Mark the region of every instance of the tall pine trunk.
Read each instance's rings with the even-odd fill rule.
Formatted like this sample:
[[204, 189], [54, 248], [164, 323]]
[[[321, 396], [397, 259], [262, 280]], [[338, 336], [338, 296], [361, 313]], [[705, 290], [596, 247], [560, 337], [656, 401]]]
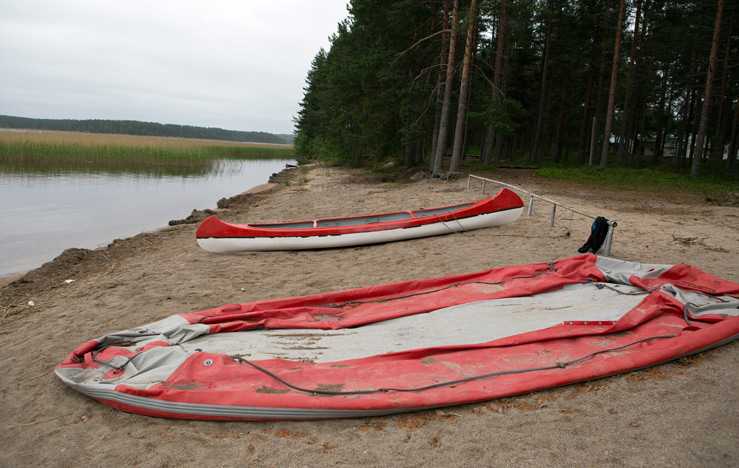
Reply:
[[698, 153], [693, 156], [690, 173], [693, 178], [699, 175], [701, 160], [703, 156], [703, 149], [706, 133], [706, 129], [708, 121], [708, 115], [710, 111], [710, 107], [712, 84], [716, 66], [718, 45], [720, 36], [720, 30], [723, 7], [724, 0], [718, 0], [711, 48], [710, 53], [704, 93], [704, 99], [701, 113], [696, 145]]
[[548, 25], [545, 37], [545, 47], [542, 68], [542, 74], [537, 119], [533, 144], [530, 151], [529, 160], [533, 162], [539, 160], [539, 149], [543, 124], [543, 117], [546, 100], [548, 62], [550, 53], [550, 33]]
[[[447, 49], [449, 42], [447, 37], [448, 33], [443, 33], [441, 37], [441, 47], [439, 59], [439, 67], [436, 91], [436, 98], [434, 120], [430, 161], [430, 170], [433, 171], [435, 159], [436, 149], [438, 138], [442, 103], [443, 99], [442, 97], [444, 86], [444, 64], [446, 59]], [[449, 0], [444, 0], [443, 4], [442, 21], [442, 30], [446, 31], [449, 27]]]
[[[502, 112], [507, 112], [505, 105], [505, 100], [507, 96], [508, 90], [507, 69], [508, 65], [509, 51], [507, 38], [508, 18], [506, 10], [506, 20], [505, 22], [506, 34], [502, 42], [502, 51], [500, 55], [500, 62], [498, 67], [496, 67], [497, 72], [495, 77], [499, 91], [498, 97], [499, 101], [499, 107]], [[499, 161], [504, 158], [504, 143], [510, 141], [510, 137], [501, 133], [496, 133], [494, 152], [492, 157], [493, 161]], [[512, 159], [512, 149], [508, 144], [505, 158]]]
[[[597, 116], [601, 111], [603, 94], [602, 90], [605, 71], [606, 59], [603, 48], [601, 43], [599, 58], [599, 63], [597, 75], [597, 82], [595, 86], [595, 100], [593, 110], [590, 146], [589, 145], [588, 162], [589, 166], [593, 166], [596, 162], [595, 158], [596, 156], [597, 134], [596, 132], [599, 128]], [[604, 25], [603, 29], [605, 29], [605, 19], [608, 15], [604, 15]]]
[[717, 97], [718, 107], [714, 134], [712, 144], [711, 159], [721, 161], [723, 157], [723, 153], [725, 137], [724, 111], [727, 99], [728, 69], [729, 71], [729, 58], [731, 47], [732, 22], [729, 23], [727, 38], [726, 42], [720, 91]]
[[687, 93], [686, 99], [688, 99], [688, 104], [686, 112], [686, 117], [684, 121], [684, 133], [683, 137], [684, 141], [681, 147], [680, 158], [680, 163], [678, 167], [686, 167], [682, 162], [689, 160], [691, 156], [689, 149], [692, 143], [690, 139], [692, 129], [692, 125], [695, 118], [694, 114], [695, 108], [695, 90], [689, 89]]
[[583, 114], [580, 132], [580, 138], [579, 138], [581, 150], [580, 157], [581, 162], [586, 162], [589, 148], [589, 144], [588, 133], [590, 117], [591, 98], [593, 83], [593, 76], [592, 71], [593, 65], [592, 60], [589, 69], [588, 77], [583, 102]]
[[652, 161], [652, 165], [658, 165], [662, 157], [662, 150], [664, 145], [664, 141], [667, 130], [668, 120], [665, 116], [667, 112], [666, 105], [668, 108], [670, 99], [667, 96], [667, 85], [664, 79], [660, 80], [660, 85], [662, 89], [660, 99], [658, 106], [659, 112], [657, 122], [657, 134], [653, 150]]
[[636, 69], [636, 55], [638, 48], [640, 37], [640, 30], [641, 10], [642, 0], [636, 0], [635, 23], [631, 47], [629, 57], [629, 68], [626, 86], [626, 93], [624, 101], [623, 114], [624, 115], [621, 127], [621, 139], [618, 146], [618, 155], [620, 160], [623, 160], [624, 154], [628, 145], [628, 135], [630, 134], [631, 122], [630, 101], [634, 85], [634, 80]]
[[[481, 146], [481, 151], [480, 156], [482, 164], [487, 164], [490, 162], [490, 158], [494, 136], [494, 129], [491, 124], [487, 124], [485, 128], [485, 132]], [[490, 47], [491, 51], [500, 38], [501, 18], [499, 14], [495, 21], [494, 26], [496, 32], [495, 36], [491, 36]], [[495, 89], [494, 80], [490, 82], [490, 87], [491, 103], [495, 96]], [[491, 54], [490, 62], [493, 72], [495, 69], [495, 54]]]
[[613, 115], [618, 68], [623, 20], [625, 5], [625, 0], [619, 0], [619, 10], [618, 19], [616, 25], [616, 34], [614, 44], [614, 50], [611, 73], [611, 77], [609, 90], [609, 94], [602, 149], [601, 154], [600, 167], [604, 169], [607, 165], [610, 137]]
[[[499, 17], [496, 41], [496, 50], [494, 64], [494, 72], [493, 83], [491, 86], [491, 102], [502, 102], [502, 92], [501, 85], [503, 74], [503, 61], [504, 45], [506, 38], [506, 31], [508, 19], [507, 16], [507, 0], [501, 0], [501, 12]], [[484, 162], [489, 163], [493, 158], [493, 141], [495, 137], [495, 132], [492, 125], [488, 124], [486, 131], [484, 158]], [[495, 157], [498, 157], [496, 150]]]
[[454, 75], [456, 47], [456, 38], [458, 26], [458, 14], [459, 0], [454, 0], [452, 15], [452, 26], [449, 39], [449, 43], [444, 90], [438, 136], [434, 158], [432, 176], [438, 176], [441, 171], [442, 160], [446, 150], [448, 132], [449, 110], [451, 95], [453, 75]]
[[734, 172], [734, 169], [737, 165], [737, 151], [739, 144], [739, 136], [737, 131], [739, 126], [739, 99], [735, 105], [735, 109], [732, 126], [728, 156], [727, 162], [728, 170], [730, 174]]
[[477, 0], [471, 0], [467, 15], [467, 35], [466, 39], [459, 95], [452, 157], [449, 170], [449, 175], [458, 171], [461, 161], [463, 148], [464, 132], [464, 124], [466, 115], [468, 99], [469, 77], [472, 58], [476, 40], [475, 34], [476, 26], [476, 14]]
[[[507, 137], [500, 133], [496, 133], [495, 144], [492, 157], [493, 161], [500, 161], [503, 157], [503, 146], [505, 141]], [[504, 73], [501, 79], [500, 78], [501, 101], [507, 92], [507, 81]], [[505, 65], [502, 66], [505, 68]], [[505, 51], [504, 54], [505, 57]]]

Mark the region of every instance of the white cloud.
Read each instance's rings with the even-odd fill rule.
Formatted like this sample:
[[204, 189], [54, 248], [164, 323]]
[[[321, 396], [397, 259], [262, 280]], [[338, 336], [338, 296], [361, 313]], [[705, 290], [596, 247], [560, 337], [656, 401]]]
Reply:
[[336, 30], [336, 24], [346, 16], [345, 0], [201, 1], [189, 0], [148, 2], [136, 0], [122, 2], [81, 0], [0, 0], [0, 113], [33, 117], [129, 119], [221, 127], [232, 129], [290, 132], [310, 62], [319, 48], [328, 46], [328, 36]]

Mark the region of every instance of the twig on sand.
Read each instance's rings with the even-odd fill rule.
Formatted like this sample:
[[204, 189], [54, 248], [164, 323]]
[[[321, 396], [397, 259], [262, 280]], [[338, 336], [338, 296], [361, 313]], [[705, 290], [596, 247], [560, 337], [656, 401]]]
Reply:
[[696, 236], [692, 237], [685, 237], [679, 236], [673, 233], [672, 235], [673, 241], [677, 242], [684, 245], [702, 244], [706, 237], [700, 237]]

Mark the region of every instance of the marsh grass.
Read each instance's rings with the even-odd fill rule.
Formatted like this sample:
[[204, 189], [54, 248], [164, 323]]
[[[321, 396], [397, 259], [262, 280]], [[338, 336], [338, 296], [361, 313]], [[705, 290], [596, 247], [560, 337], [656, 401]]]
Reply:
[[172, 175], [202, 175], [212, 171], [216, 161], [226, 159], [290, 159], [295, 154], [291, 145], [234, 142], [162, 137], [63, 132], [3, 131], [0, 134], [0, 173], [42, 173], [47, 174], [73, 172], [98, 173], [138, 173]]

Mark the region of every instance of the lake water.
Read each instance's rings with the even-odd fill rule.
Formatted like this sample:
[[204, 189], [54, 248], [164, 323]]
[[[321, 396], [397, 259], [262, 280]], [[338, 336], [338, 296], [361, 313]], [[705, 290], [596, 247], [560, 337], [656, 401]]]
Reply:
[[271, 174], [279, 171], [294, 161], [278, 160], [211, 160], [194, 170], [172, 171], [171, 167], [161, 171], [153, 171], [149, 167], [145, 172], [127, 171], [104, 172], [65, 170], [23, 172], [17, 167], [4, 171], [0, 164], [0, 276], [35, 268], [71, 247], [94, 248], [104, 245], [117, 238], [122, 238], [166, 226], [169, 220], [183, 218], [190, 214], [192, 209], [214, 208], [218, 199], [236, 194], [267, 181]]

